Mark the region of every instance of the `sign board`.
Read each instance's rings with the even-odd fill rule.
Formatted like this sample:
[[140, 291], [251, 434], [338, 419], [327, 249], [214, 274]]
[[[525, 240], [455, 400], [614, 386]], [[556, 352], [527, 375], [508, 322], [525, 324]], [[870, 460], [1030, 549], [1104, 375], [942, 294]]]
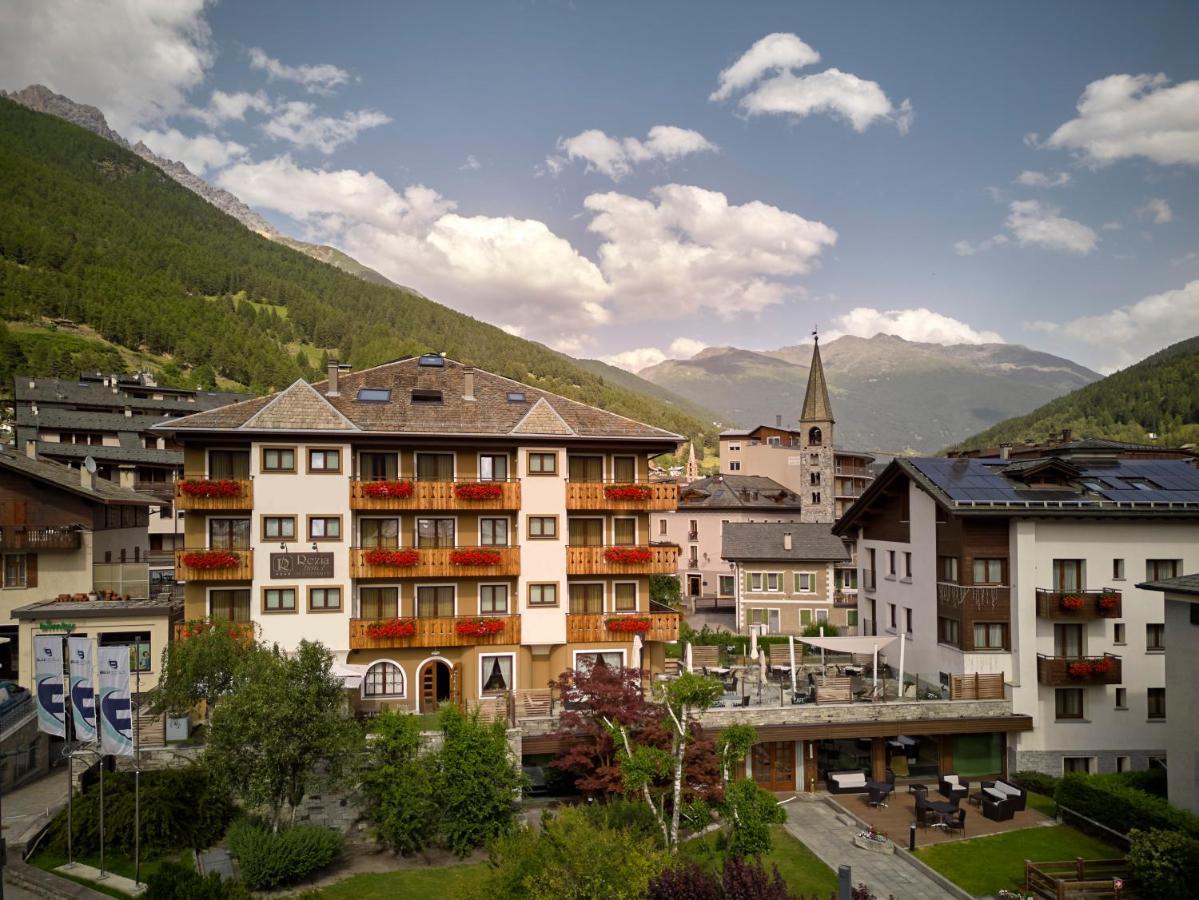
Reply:
[[334, 554], [330, 552], [318, 553], [271, 553], [270, 558], [270, 578], [275, 579], [297, 579], [308, 578], [325, 579], [332, 578], [334, 573]]
[[76, 627], [75, 623], [65, 622], [40, 622], [38, 626], [39, 630], [43, 632], [73, 632]]

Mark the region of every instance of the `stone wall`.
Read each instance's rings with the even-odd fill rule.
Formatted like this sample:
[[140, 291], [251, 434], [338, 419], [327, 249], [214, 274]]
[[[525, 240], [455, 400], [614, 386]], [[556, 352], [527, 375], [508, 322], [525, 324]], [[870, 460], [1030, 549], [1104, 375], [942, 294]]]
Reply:
[[1037, 771], [1060, 778], [1064, 773], [1064, 758], [1069, 757], [1088, 757], [1092, 758], [1091, 771], [1094, 775], [1117, 772], [1117, 756], [1129, 757], [1129, 770], [1144, 770], [1148, 768], [1150, 757], [1165, 757], [1165, 750], [1136, 750], [1115, 752], [1108, 750], [1091, 749], [1087, 750], [1053, 751], [1024, 751], [1014, 750], [1009, 753], [1009, 771]]
[[1011, 700], [954, 700], [950, 701], [937, 701], [804, 705], [768, 708], [762, 707], [751, 707], [722, 710], [710, 710], [700, 718], [705, 728], [723, 728], [730, 724], [746, 724], [751, 726], [821, 724], [857, 722], [895, 722], [916, 731], [921, 721], [973, 718], [1000, 718], [1012, 715]]

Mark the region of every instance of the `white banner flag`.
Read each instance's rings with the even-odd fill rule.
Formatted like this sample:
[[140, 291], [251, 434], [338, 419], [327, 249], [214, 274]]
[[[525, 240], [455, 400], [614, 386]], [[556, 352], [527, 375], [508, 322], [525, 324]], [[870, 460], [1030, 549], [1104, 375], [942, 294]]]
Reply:
[[62, 651], [62, 635], [37, 635], [33, 637], [35, 660], [35, 681], [39, 731], [58, 737], [65, 737], [64, 681]]
[[128, 646], [98, 647], [100, 710], [101, 753], [113, 755], [133, 755], [131, 708], [129, 689], [130, 673], [130, 651]]
[[68, 637], [68, 654], [71, 700], [75, 737], [79, 742], [94, 742], [97, 737], [97, 732], [93, 662], [93, 639], [81, 637]]

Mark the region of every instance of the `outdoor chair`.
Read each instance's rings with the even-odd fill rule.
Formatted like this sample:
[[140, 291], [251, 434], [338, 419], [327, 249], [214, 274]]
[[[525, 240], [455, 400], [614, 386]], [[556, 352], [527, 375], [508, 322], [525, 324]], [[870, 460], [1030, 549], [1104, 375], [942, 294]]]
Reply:
[[936, 813], [927, 807], [927, 798], [926, 791], [920, 791], [916, 792], [915, 809], [916, 822], [919, 826], [926, 828], [931, 826], [936, 817]]
[[1023, 811], [1027, 804], [1027, 791], [1001, 779], [993, 781], [981, 781], [981, 787], [985, 793], [989, 794], [993, 791], [997, 791], [1003, 794], [1012, 801], [1013, 811]]
[[964, 828], [967, 811], [959, 808], [954, 814], [943, 817], [947, 831], [959, 831], [964, 837]]
[[961, 780], [956, 774], [951, 773], [940, 776], [938, 784], [938, 791], [948, 800], [958, 803], [969, 795], [969, 783]]
[[1016, 810], [1014, 802], [1008, 798], [1000, 800], [984, 795], [980, 803], [981, 813], [984, 818], [994, 821], [1007, 821], [1013, 818]]
[[879, 788], [869, 787], [866, 799], [867, 805], [874, 807], [887, 807], [887, 792]]

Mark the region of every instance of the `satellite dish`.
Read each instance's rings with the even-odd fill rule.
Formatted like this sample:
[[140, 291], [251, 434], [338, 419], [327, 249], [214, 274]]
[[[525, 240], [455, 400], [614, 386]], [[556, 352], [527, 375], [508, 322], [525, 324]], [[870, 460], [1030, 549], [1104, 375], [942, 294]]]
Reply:
[[85, 457], [83, 464], [85, 469], [91, 474], [95, 474], [97, 470], [97, 466], [96, 462], [92, 456], [89, 455]]

